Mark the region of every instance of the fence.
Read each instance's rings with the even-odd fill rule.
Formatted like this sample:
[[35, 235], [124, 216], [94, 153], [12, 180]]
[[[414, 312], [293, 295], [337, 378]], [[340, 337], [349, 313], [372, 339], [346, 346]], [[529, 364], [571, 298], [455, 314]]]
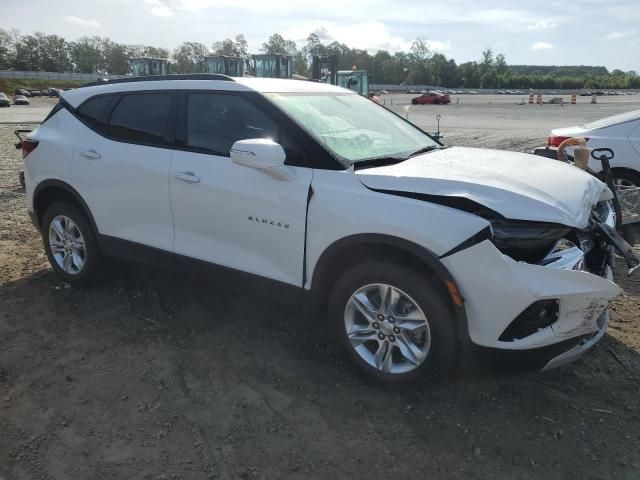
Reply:
[[0, 70], [0, 78], [21, 79], [50, 80], [67, 80], [90, 81], [94, 81], [100, 78], [122, 78], [122, 75], [89, 74], [85, 73], [59, 72], [27, 71], [5, 70]]
[[385, 90], [391, 92], [405, 92], [410, 91], [414, 92], [431, 91], [454, 90], [464, 92], [472, 91], [484, 94], [496, 94], [502, 91], [519, 90], [521, 95], [527, 95], [531, 93], [550, 95], [565, 95], [578, 94], [584, 91], [594, 91], [603, 90], [607, 91], [628, 92], [640, 93], [640, 89], [625, 89], [621, 90], [609, 89], [530, 89], [493, 89], [471, 88], [452, 88], [440, 86], [424, 85], [405, 85], [383, 84], [375, 84], [370, 84], [370, 91]]

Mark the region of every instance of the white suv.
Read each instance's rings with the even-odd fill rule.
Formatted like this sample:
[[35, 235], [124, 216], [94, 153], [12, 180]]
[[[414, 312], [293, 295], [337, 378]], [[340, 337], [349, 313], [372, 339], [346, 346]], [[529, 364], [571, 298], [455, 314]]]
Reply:
[[353, 362], [369, 377], [384, 383], [400, 383], [421, 377], [432, 379], [450, 370], [460, 348], [473, 344], [494, 349], [535, 352], [540, 369], [554, 367], [575, 359], [600, 339], [608, 327], [607, 302], [621, 291], [611, 280], [612, 245], [616, 241], [610, 191], [602, 182], [574, 167], [526, 154], [466, 148], [446, 148], [403, 118], [349, 90], [312, 82], [203, 75], [136, 78], [95, 84], [65, 92], [45, 122], [22, 143], [29, 213], [42, 234], [47, 255], [56, 274], [74, 287], [90, 283], [105, 256], [125, 256], [154, 261], [196, 260], [264, 277], [312, 291], [318, 308]]

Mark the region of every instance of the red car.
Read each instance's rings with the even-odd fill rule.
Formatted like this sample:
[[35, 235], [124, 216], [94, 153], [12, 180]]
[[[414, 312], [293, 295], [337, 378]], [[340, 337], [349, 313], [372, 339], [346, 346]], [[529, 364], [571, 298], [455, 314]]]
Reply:
[[437, 92], [428, 92], [412, 99], [411, 103], [415, 105], [420, 104], [424, 105], [427, 104], [447, 104], [451, 103], [450, 95]]

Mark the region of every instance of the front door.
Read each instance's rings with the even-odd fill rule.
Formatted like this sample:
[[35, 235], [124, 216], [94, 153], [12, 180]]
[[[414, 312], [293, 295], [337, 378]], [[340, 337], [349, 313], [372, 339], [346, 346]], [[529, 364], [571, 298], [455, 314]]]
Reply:
[[307, 200], [313, 169], [291, 165], [295, 177], [288, 180], [279, 180], [257, 170], [232, 163], [229, 154], [232, 144], [237, 140], [253, 138], [270, 138], [282, 144], [289, 158], [299, 152], [293, 143], [271, 117], [255, 105], [249, 98], [233, 93], [205, 93], [193, 92], [183, 94], [181, 103], [185, 121], [184, 137], [185, 149], [174, 151], [169, 181], [175, 232], [174, 248], [176, 253], [296, 285], [302, 285]]

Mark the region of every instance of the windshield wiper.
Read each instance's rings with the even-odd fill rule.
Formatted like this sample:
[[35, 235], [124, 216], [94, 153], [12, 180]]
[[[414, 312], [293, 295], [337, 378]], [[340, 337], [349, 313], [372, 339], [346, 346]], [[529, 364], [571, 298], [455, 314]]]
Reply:
[[406, 159], [414, 157], [418, 155], [432, 151], [441, 148], [437, 145], [431, 145], [419, 149], [411, 153], [405, 157]]
[[397, 156], [387, 156], [377, 157], [356, 161], [354, 164], [354, 168], [359, 168], [375, 166], [383, 166], [396, 164], [407, 160], [413, 157], [442, 147], [435, 145], [431, 145], [429, 146], [423, 147], [407, 155]]
[[375, 166], [384, 166], [396, 164], [404, 161], [408, 158], [403, 156], [404, 157], [379, 157], [371, 158], [363, 160], [355, 161], [354, 166], [355, 169], [363, 168]]

